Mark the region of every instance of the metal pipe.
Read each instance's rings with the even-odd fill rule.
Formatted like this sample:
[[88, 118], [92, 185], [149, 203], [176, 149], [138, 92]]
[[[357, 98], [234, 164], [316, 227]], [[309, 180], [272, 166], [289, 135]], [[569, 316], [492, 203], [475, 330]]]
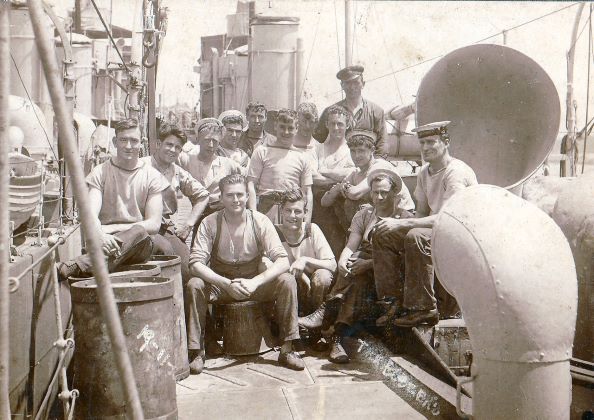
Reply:
[[352, 66], [352, 48], [353, 44], [352, 33], [352, 25], [353, 19], [352, 15], [351, 0], [345, 0], [345, 67]]
[[135, 381], [115, 300], [101, 246], [101, 241], [94, 223], [94, 216], [89, 205], [88, 192], [84, 179], [84, 174], [78, 158], [78, 150], [72, 129], [73, 122], [68, 113], [59, 71], [52, 51], [50, 34], [44, 31], [42, 24], [43, 14], [41, 0], [28, 0], [32, 24], [35, 35], [35, 39], [46, 77], [60, 132], [65, 135], [61, 138], [64, 142], [65, 158], [71, 170], [74, 192], [80, 207], [82, 228], [87, 240], [87, 246], [92, 262], [94, 274], [97, 281], [97, 291], [102, 312], [105, 321], [121, 383], [128, 406], [129, 415], [135, 420], [144, 418]]
[[247, 71], [248, 75], [247, 87], [248, 93], [248, 102], [252, 102], [253, 98], [253, 74], [252, 76], [253, 68], [253, 43], [252, 24], [252, 20], [255, 16], [255, 8], [256, 4], [255, 1], [250, 1], [248, 4], [248, 61], [247, 65], [248, 67]]
[[10, 28], [9, 22], [10, 10], [10, 2], [0, 2], [0, 199], [0, 340], [0, 418], [11, 419], [9, 393], [9, 313], [10, 309], [9, 294], [9, 274], [8, 261], [10, 261], [9, 206], [8, 200], [9, 190], [9, 163], [8, 156], [10, 140], [9, 135], [9, 106], [10, 84]]
[[580, 20], [585, 4], [583, 2], [579, 4], [576, 14], [573, 27], [570, 47], [567, 54], [567, 85], [566, 108], [566, 127], [568, 131], [568, 140], [569, 144], [568, 149], [566, 152], [569, 163], [569, 174], [566, 173], [566, 168], [562, 168], [562, 176], [575, 176], [575, 161], [576, 119], [574, 106], [573, 87], [574, 72], [575, 54], [575, 50]]
[[542, 210], [502, 188], [489, 185], [477, 185], [458, 192], [444, 204], [434, 224], [432, 235], [432, 258], [440, 283], [457, 299], [468, 329], [473, 355], [473, 417], [479, 419], [569, 419], [571, 400], [571, 386], [570, 363], [577, 311], [577, 290], [576, 265], [568, 242], [560, 227]]
[[211, 63], [212, 67], [212, 81], [213, 89], [212, 93], [213, 99], [213, 117], [217, 116], [221, 113], [220, 104], [219, 76], [219, 59], [218, 50], [214, 48], [211, 48], [212, 54], [212, 59]]
[[295, 66], [296, 67], [295, 74], [295, 108], [296, 110], [301, 101], [301, 97], [303, 92], [304, 84], [304, 43], [303, 38], [297, 38], [297, 44]]
[[[64, 332], [62, 323], [60, 293], [60, 288], [56, 265], [54, 262], [51, 269], [51, 277], [53, 289], [54, 302], [55, 316], [57, 328], [57, 332], [58, 340], [64, 340]], [[60, 369], [59, 376], [60, 386], [62, 393], [68, 393], [68, 387], [66, 369], [64, 365]], [[70, 405], [68, 400], [63, 400], [64, 419], [68, 416]], [[60, 350], [60, 357], [65, 356], [66, 352], [65, 348], [63, 346]], [[53, 255], [55, 263], [56, 257], [56, 251]], [[51, 393], [51, 390], [47, 391]]]
[[[61, 351], [57, 367], [48, 386], [47, 391], [40, 405], [35, 417], [35, 420], [38, 420], [42, 418], [51, 394], [54, 385], [56, 380], [59, 376], [59, 374], [64, 365], [65, 360], [67, 355], [66, 351]], [[74, 346], [73, 342], [70, 338], [69, 340], [65, 340], [64, 348], [72, 349]], [[53, 344], [56, 345], [56, 343]]]

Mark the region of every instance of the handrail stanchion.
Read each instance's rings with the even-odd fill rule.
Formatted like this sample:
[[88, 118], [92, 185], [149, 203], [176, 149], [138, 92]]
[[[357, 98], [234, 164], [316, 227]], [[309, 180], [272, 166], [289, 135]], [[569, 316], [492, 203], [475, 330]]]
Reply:
[[0, 2], [0, 197], [4, 198], [0, 200], [0, 418], [11, 419], [9, 393], [9, 303], [9, 275], [8, 262], [10, 257], [9, 230], [9, 202], [7, 198], [9, 194], [9, 161], [8, 157], [9, 147], [9, 99], [10, 89], [9, 85], [10, 79], [10, 54], [9, 45], [10, 35], [9, 24], [10, 2]]
[[89, 204], [87, 187], [84, 181], [85, 177], [78, 158], [78, 150], [74, 136], [72, 115], [68, 113], [66, 101], [60, 73], [51, 46], [53, 39], [53, 34], [47, 33], [42, 23], [44, 16], [41, 0], [28, 0], [28, 4], [37, 47], [43, 66], [58, 125], [65, 158], [71, 173], [71, 181], [73, 185], [75, 196], [80, 208], [82, 228], [87, 240], [87, 248], [92, 261], [94, 275], [98, 285], [97, 289], [100, 306], [107, 328], [130, 417], [135, 420], [144, 418], [136, 384], [126, 346], [125, 339], [101, 246], [101, 239], [94, 221], [95, 217], [92, 213]]

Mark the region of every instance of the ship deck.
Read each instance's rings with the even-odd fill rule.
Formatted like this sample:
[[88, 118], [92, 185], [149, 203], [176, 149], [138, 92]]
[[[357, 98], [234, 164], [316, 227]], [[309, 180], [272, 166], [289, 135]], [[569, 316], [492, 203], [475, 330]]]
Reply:
[[[288, 419], [358, 419], [366, 417], [376, 419], [420, 419], [425, 418], [392, 390], [387, 384], [384, 376], [370, 363], [357, 357], [358, 342], [354, 339], [345, 339], [347, 352], [355, 357], [349, 364], [333, 364], [326, 359], [326, 354], [318, 353], [308, 349], [300, 351], [306, 367], [304, 371], [293, 371], [277, 365], [278, 352], [274, 349], [258, 356], [223, 357], [206, 360], [205, 369], [201, 375], [191, 375], [177, 384], [177, 400], [179, 419]], [[394, 356], [400, 365], [409, 365], [404, 359]]]

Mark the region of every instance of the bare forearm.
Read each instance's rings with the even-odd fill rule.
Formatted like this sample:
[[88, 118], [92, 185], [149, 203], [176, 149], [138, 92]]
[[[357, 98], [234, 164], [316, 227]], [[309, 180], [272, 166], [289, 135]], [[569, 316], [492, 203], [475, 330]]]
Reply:
[[326, 259], [326, 260], [307, 257], [304, 257], [306, 264], [306, 269], [308, 272], [312, 272], [318, 269], [325, 269], [333, 272], [337, 269], [336, 259]]
[[253, 181], [249, 181], [248, 184], [248, 198], [247, 207], [252, 210], [255, 211], [257, 210], [257, 200], [255, 186]]
[[230, 280], [224, 277], [219, 275], [207, 266], [201, 263], [196, 262], [190, 266], [190, 272], [192, 276], [198, 277], [204, 281], [225, 290], [230, 286], [231, 282]]
[[208, 196], [201, 198], [194, 204], [190, 213], [185, 223], [189, 226], [194, 226], [197, 222], [201, 215], [202, 215], [208, 204], [209, 198]]
[[282, 274], [287, 272], [290, 267], [288, 258], [284, 257], [283, 258], [279, 258], [270, 265], [264, 272], [259, 274], [252, 279], [259, 281], [264, 284], [276, 278]]
[[312, 216], [313, 212], [313, 194], [311, 186], [310, 186], [306, 188], [305, 194], [307, 201], [307, 209], [310, 209], [309, 210], [306, 215], [306, 223], [311, 223]]
[[336, 182], [340, 182], [344, 180], [353, 170], [352, 166], [351, 168], [339, 168], [331, 170], [330, 169], [322, 170], [321, 169], [320, 174], [335, 181]]
[[142, 222], [119, 224], [101, 225], [101, 229], [103, 233], [112, 234], [116, 234], [127, 230], [136, 225], [141, 226], [150, 234], [155, 234], [159, 231], [160, 225], [159, 223], [159, 228], [155, 228], [149, 221], [142, 221]]

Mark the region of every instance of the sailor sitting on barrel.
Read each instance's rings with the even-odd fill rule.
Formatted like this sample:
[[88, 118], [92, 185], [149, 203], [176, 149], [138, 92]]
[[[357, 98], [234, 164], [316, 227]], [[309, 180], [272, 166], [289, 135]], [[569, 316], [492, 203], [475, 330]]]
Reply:
[[[439, 318], [434, 290], [434, 274], [431, 256], [431, 237], [433, 224], [444, 203], [459, 190], [477, 184], [476, 174], [467, 164], [451, 156], [449, 152], [450, 138], [447, 130], [448, 120], [418, 127], [412, 131], [417, 132], [421, 147], [422, 158], [427, 164], [423, 166], [417, 178], [417, 186], [414, 194], [417, 201], [415, 218], [400, 219], [386, 218], [377, 223], [373, 238], [374, 274], [378, 298], [393, 299], [392, 313], [397, 317], [394, 321], [394, 325], [404, 327], [412, 327], [423, 323], [436, 324]], [[397, 269], [396, 264], [400, 264], [398, 256], [403, 252], [405, 260], [405, 277], [403, 285], [393, 274]]]
[[[163, 208], [162, 192], [170, 186], [167, 181], [154, 167], [139, 159], [141, 135], [137, 119], [125, 119], [115, 125], [115, 136], [112, 140], [118, 154], [109, 160], [95, 167], [88, 176], [86, 181], [89, 187], [89, 198], [91, 210], [95, 216], [96, 225], [102, 236], [103, 250], [107, 258], [109, 272], [123, 265], [141, 263], [147, 261], [153, 251], [153, 241], [149, 235], [158, 235], [161, 224]], [[88, 276], [92, 274], [90, 255], [86, 254], [73, 260], [62, 263], [59, 268], [59, 273], [62, 278]]]
[[[304, 365], [298, 354], [292, 350], [292, 341], [299, 338], [297, 319], [297, 287], [293, 276], [288, 274], [289, 264], [287, 254], [271, 221], [263, 214], [246, 209], [248, 193], [245, 177], [239, 174], [232, 174], [220, 180], [221, 201], [223, 209], [206, 217], [199, 226], [198, 233], [192, 246], [190, 261], [190, 271], [195, 277], [190, 280], [186, 288], [186, 309], [188, 316], [188, 344], [191, 373], [200, 373], [204, 367], [204, 333], [208, 303], [226, 303], [249, 300], [261, 302], [274, 302], [276, 319], [279, 325], [279, 339], [283, 342], [278, 360], [280, 365], [296, 370], [304, 370]], [[273, 263], [260, 273], [264, 255]]]

